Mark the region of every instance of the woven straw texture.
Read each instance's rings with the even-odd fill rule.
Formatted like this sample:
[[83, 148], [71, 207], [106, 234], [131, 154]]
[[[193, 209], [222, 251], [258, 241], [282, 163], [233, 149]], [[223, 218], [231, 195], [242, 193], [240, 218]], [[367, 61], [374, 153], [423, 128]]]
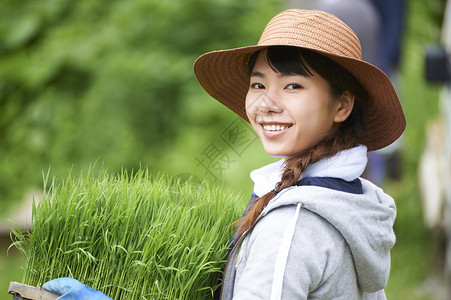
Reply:
[[353, 31], [343, 22], [333, 15], [322, 11], [312, 10], [291, 9], [282, 12], [270, 20], [262, 34], [257, 45], [226, 50], [214, 51], [201, 55], [194, 64], [194, 72], [199, 82], [206, 91], [214, 98], [248, 121], [245, 110], [245, 99], [249, 85], [248, 70], [248, 62], [251, 55], [258, 50], [271, 46], [293, 46], [309, 49], [324, 55], [342, 66], [354, 75], [369, 94], [369, 99], [367, 103], [363, 103], [367, 125], [367, 129], [359, 142], [367, 146], [370, 151], [379, 149], [387, 146], [399, 138], [406, 126], [406, 121], [397, 95], [388, 77], [378, 68], [366, 62], [361, 60], [361, 48], [359, 40]]

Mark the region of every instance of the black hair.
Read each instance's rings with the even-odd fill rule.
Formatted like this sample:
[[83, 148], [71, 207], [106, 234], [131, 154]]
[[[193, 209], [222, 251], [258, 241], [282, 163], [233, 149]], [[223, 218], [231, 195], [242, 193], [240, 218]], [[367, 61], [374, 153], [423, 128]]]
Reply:
[[[269, 66], [276, 72], [291, 75], [299, 75], [308, 77], [313, 76], [312, 70], [316, 72], [328, 82], [333, 96], [339, 97], [347, 90], [355, 96], [355, 101], [353, 109], [349, 116], [340, 126], [340, 130], [347, 131], [354, 135], [358, 139], [363, 135], [366, 126], [365, 122], [363, 106], [362, 104], [366, 102], [368, 98], [367, 92], [353, 75], [343, 67], [325, 56], [313, 51], [297, 47], [283, 46], [272, 46], [267, 48], [267, 61]], [[249, 61], [249, 75], [250, 75], [256, 62], [260, 50], [252, 55]]]

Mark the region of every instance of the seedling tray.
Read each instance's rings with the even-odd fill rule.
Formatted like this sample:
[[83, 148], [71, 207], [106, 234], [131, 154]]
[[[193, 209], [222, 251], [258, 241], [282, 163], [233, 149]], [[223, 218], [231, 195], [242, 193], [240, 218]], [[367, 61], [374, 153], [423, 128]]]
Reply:
[[56, 294], [49, 292], [41, 288], [36, 287], [23, 284], [15, 282], [10, 282], [8, 293], [12, 295], [12, 300], [24, 300], [28, 299], [33, 300], [51, 300], [55, 299], [60, 296]]

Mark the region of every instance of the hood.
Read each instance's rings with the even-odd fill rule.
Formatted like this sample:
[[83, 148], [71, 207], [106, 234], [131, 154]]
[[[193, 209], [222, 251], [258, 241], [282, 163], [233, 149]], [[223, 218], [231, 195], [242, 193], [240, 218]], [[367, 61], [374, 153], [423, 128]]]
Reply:
[[[302, 174], [299, 179], [302, 179], [306, 177], [330, 177], [339, 178], [347, 181], [351, 181], [359, 177], [365, 169], [367, 162], [367, 150], [366, 146], [360, 145], [354, 148], [342, 151], [331, 157], [322, 160], [309, 166]], [[280, 180], [283, 172], [283, 164], [284, 160], [282, 159], [251, 172], [250, 176], [254, 183], [254, 188], [253, 192], [259, 197], [271, 191]]]
[[[396, 214], [396, 210], [394, 200], [379, 188], [367, 180], [361, 179], [363, 194], [355, 194], [314, 186], [296, 186], [285, 189], [272, 199], [262, 213], [263, 216], [279, 207], [289, 205], [296, 205], [321, 216], [336, 228], [343, 236], [350, 248], [355, 265], [359, 285], [363, 291], [370, 293], [378, 291], [384, 288], [388, 280], [390, 265], [390, 250], [395, 242], [395, 236], [393, 230], [393, 226]], [[321, 161], [315, 165], [323, 167], [317, 169], [328, 177], [335, 170], [341, 170], [342, 172], [333, 177], [344, 179], [348, 181], [356, 179], [363, 171], [362, 167], [352, 155], [343, 156], [343, 152], [328, 161]], [[359, 154], [366, 153], [366, 150], [358, 147], [347, 151]], [[316, 172], [310, 168], [310, 176], [322, 177]], [[288, 237], [287, 245], [281, 247], [290, 247], [291, 241]], [[355, 166], [350, 168], [348, 162]], [[297, 218], [296, 213], [292, 218]], [[291, 228], [286, 230], [295, 230]], [[346, 157], [350, 159], [342, 159]]]

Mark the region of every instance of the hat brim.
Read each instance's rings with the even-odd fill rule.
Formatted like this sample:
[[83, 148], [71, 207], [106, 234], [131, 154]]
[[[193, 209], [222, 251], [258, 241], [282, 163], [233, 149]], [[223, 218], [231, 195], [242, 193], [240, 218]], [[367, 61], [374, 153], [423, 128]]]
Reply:
[[[305, 48], [326, 56], [348, 70], [360, 83], [369, 95], [369, 100], [363, 104], [366, 123], [366, 130], [358, 142], [367, 146], [369, 151], [380, 149], [389, 145], [400, 137], [406, 126], [406, 121], [396, 92], [389, 78], [376, 66], [361, 60], [320, 51], [315, 49]], [[245, 100], [249, 85], [248, 70], [248, 64], [250, 56], [257, 51], [272, 45], [262, 45], [260, 46], [251, 46], [225, 50], [214, 51], [203, 54], [194, 62], [194, 72], [200, 84], [211, 96], [233, 111], [249, 123], [245, 108]]]

